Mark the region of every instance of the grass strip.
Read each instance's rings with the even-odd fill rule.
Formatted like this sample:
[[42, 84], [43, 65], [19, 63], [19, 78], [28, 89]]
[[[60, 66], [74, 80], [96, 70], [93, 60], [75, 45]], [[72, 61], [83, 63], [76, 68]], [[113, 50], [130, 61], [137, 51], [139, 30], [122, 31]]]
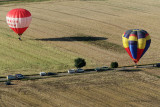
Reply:
[[0, 0], [0, 5], [8, 4], [15, 3], [22, 3], [27, 2], [25, 3], [30, 2], [38, 2], [47, 1], [51, 1], [49, 0]]

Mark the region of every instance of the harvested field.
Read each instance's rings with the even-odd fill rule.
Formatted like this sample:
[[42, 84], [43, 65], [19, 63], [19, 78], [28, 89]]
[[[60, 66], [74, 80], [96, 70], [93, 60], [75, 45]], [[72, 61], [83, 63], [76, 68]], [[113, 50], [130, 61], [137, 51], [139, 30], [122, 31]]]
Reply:
[[[157, 0], [134, 0], [134, 2], [130, 0], [107, 0], [103, 1], [77, 0], [73, 1], [65, 0], [52, 0], [52, 1], [25, 3], [27, 2], [17, 3], [17, 1], [4, 5], [0, 5], [0, 51], [0, 75], [3, 76], [10, 74], [20, 73], [25, 74], [33, 74], [41, 72], [56, 72], [65, 71], [74, 67], [74, 59], [78, 57], [86, 58], [87, 66], [84, 68], [95, 68], [99, 66], [109, 66], [112, 61], [118, 61], [120, 66], [128, 66], [134, 64], [122, 47], [121, 36], [125, 30], [138, 28], [147, 30], [150, 33], [152, 40], [151, 46], [148, 51], [139, 62], [139, 64], [157, 63], [159, 60], [160, 47], [158, 47], [159, 41], [159, 37], [160, 2]], [[0, 84], [0, 107], [11, 107], [15, 106], [24, 107], [55, 107], [59, 106], [68, 107], [145, 107], [158, 107], [160, 104], [160, 77], [159, 68], [154, 69], [148, 68], [140, 70], [133, 70], [114, 72], [113, 71], [90, 74], [59, 77], [60, 78], [55, 77], [44, 79], [23, 81], [15, 80], [17, 81], [12, 81], [13, 85], [7, 86], [2, 82]], [[25, 8], [32, 13], [32, 22], [27, 31], [23, 34], [22, 41], [18, 41], [17, 36], [7, 25], [5, 19], [7, 12], [14, 8]], [[4, 2], [0, 2], [0, 4], [5, 4]]]
[[70, 107], [120, 107], [118, 106], [125, 107], [123, 106], [132, 107], [158, 107], [160, 104], [160, 81], [157, 77], [150, 75], [145, 71], [129, 72], [112, 72], [104, 72], [92, 74], [80, 75], [69, 76], [57, 78], [44, 79], [31, 81], [12, 81], [13, 85], [7, 86], [1, 83], [0, 94], [0, 106], [3, 107], [7, 106], [8, 107], [16, 106], [27, 107], [32, 106], [37, 107], [41, 106], [42, 107], [58, 107], [56, 106]]
[[[87, 63], [86, 69], [88, 68], [107, 65], [108, 67], [112, 61], [118, 61], [120, 66], [134, 65], [129, 56], [124, 50], [122, 46], [121, 36], [125, 30], [136, 28], [145, 29], [150, 33], [152, 40], [151, 46], [147, 53], [143, 57], [140, 61], [139, 64], [155, 63], [158, 62], [160, 57], [159, 54], [160, 47], [158, 47], [160, 34], [159, 30], [159, 21], [160, 15], [159, 2], [151, 0], [143, 1], [137, 1], [132, 2], [128, 0], [107, 0], [105, 1], [51, 1], [30, 3], [12, 4], [1, 5], [0, 10], [1, 14], [0, 19], [1, 25], [0, 23], [1, 52], [0, 56], [1, 74], [12, 71], [12, 72], [35, 73], [40, 71], [38, 70], [47, 71], [63, 71], [74, 67], [73, 60], [77, 57], [82, 57], [86, 59]], [[23, 42], [18, 42], [16, 34], [6, 25], [5, 17], [8, 11], [14, 8], [19, 8], [19, 7], [28, 9], [32, 13], [33, 19], [31, 24], [23, 36]], [[83, 39], [80, 42], [77, 38], [91, 38], [92, 39], [87, 41]], [[101, 38], [105, 38], [102, 41]], [[6, 62], [9, 58], [10, 60]]]

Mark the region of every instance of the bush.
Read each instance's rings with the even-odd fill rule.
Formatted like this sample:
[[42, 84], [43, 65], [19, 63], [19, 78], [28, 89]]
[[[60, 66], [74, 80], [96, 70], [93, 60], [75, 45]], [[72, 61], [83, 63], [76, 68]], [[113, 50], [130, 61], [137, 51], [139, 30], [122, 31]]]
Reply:
[[76, 69], [77, 68], [80, 68], [84, 66], [86, 66], [86, 62], [85, 59], [81, 58], [78, 58], [74, 60], [75, 64]]
[[118, 62], [112, 62], [110, 66], [112, 68], [117, 68], [118, 66]]
[[160, 63], [158, 63], [157, 62], [156, 67], [160, 67]]

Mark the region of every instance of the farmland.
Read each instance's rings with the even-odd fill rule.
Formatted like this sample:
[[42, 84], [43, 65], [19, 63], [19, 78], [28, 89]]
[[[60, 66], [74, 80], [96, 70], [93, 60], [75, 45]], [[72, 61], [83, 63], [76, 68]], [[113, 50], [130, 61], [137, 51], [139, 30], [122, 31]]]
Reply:
[[[159, 30], [160, 26], [159, 22], [160, 16], [160, 2], [157, 0], [134, 0], [134, 2], [130, 0], [100, 0], [102, 1], [94, 0], [76, 0], [72, 1], [68, 0], [53, 0], [41, 2], [19, 2], [19, 0], [13, 2], [9, 0], [9, 3], [0, 1], [0, 75], [5, 76], [9, 74], [21, 73], [26, 75], [39, 73], [40, 72], [63, 72], [74, 67], [74, 58], [81, 57], [86, 59], [87, 64], [85, 68], [95, 68], [101, 66], [109, 66], [112, 61], [117, 61], [120, 66], [129, 66], [134, 64], [129, 56], [122, 47], [121, 35], [127, 30], [137, 28], [146, 30], [150, 35], [152, 40], [150, 48], [142, 58], [138, 64], [150, 64], [159, 62], [160, 55], [159, 38], [160, 33]], [[159, 78], [159, 68], [155, 69], [143, 69], [142, 71], [128, 72], [106, 72], [83, 75], [78, 75], [55, 78], [43, 79], [32, 81], [13, 81], [14, 85], [6, 86], [2, 83], [0, 83], [0, 106], [4, 107], [16, 105], [21, 106], [39, 106], [48, 107], [53, 106], [78, 107], [87, 107], [85, 106], [93, 107], [120, 106], [118, 105], [127, 106], [141, 106], [148, 107], [152, 106], [156, 107], [160, 105]], [[19, 41], [17, 36], [8, 26], [5, 19], [7, 12], [14, 8], [24, 8], [30, 11], [32, 15], [32, 21], [30, 26], [22, 36], [22, 41]]]
[[[140, 71], [130, 72], [118, 71], [120, 72], [112, 71], [105, 72], [90, 74], [76, 75], [72, 76], [68, 76], [56, 78], [51, 78], [38, 80], [26, 81], [18, 81], [20, 80], [13, 81], [11, 86], [6, 86], [2, 83], [0, 83], [1, 86], [0, 91], [0, 103], [1, 107], [5, 107], [7, 104], [7, 107], [11, 107], [15, 105], [28, 107], [29, 106], [40, 107], [38, 106], [44, 107], [48, 106], [49, 107], [55, 107], [59, 106], [68, 107], [72, 106], [75, 107], [113, 107], [123, 106], [132, 107], [158, 107], [160, 103], [160, 79], [155, 76], [149, 75], [145, 69]], [[151, 71], [156, 72], [154, 69]]]
[[[121, 40], [121, 36], [126, 30], [136, 28], [141, 28], [146, 30], [150, 33], [152, 40], [151, 46], [148, 51], [140, 61], [139, 64], [155, 63], [159, 61], [159, 47], [157, 47], [159, 41], [158, 36], [159, 38], [159, 14], [158, 3], [147, 1], [148, 2], [137, 1], [131, 4], [128, 0], [124, 1], [111, 0], [113, 1], [60, 1], [62, 2], [54, 1], [37, 2], [27, 3], [20, 3], [1, 5], [0, 8], [1, 12], [0, 21], [1, 21], [0, 28], [0, 41], [1, 45], [0, 58], [0, 62], [1, 70], [0, 74], [5, 75], [9, 73], [17, 73], [22, 72], [26, 74], [35, 73], [42, 71], [55, 71], [53, 72], [63, 71], [74, 67], [74, 59], [78, 57], [86, 58], [87, 64], [86, 68], [91, 68], [99, 66], [110, 65], [110, 62], [115, 61], [119, 62], [120, 66], [132, 65], [134, 64], [131, 60], [127, 53], [123, 49]], [[6, 25], [5, 17], [8, 11], [14, 8], [18, 8], [21, 7], [28, 9], [32, 14], [32, 22], [30, 26], [27, 30], [23, 35], [23, 42], [17, 41], [17, 35]], [[82, 39], [79, 42], [78, 38]], [[149, 6], [150, 8], [146, 7]]]

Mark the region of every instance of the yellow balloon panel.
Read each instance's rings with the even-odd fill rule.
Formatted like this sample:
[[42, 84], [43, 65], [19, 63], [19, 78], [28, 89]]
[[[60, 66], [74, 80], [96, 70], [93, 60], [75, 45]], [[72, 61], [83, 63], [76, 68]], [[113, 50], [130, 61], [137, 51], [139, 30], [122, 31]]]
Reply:
[[138, 48], [140, 49], [144, 49], [146, 45], [146, 39], [144, 38], [140, 38], [142, 39], [138, 39]]

